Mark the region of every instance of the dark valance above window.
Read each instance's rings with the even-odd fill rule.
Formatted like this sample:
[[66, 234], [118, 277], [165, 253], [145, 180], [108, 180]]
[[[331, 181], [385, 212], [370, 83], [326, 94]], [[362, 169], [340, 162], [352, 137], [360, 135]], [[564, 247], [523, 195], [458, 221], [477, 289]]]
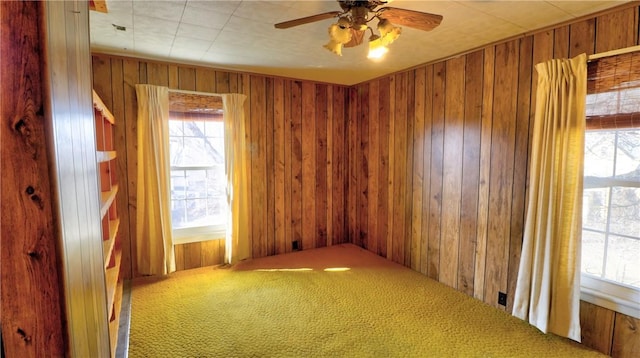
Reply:
[[619, 129], [640, 127], [640, 51], [592, 60], [588, 65], [587, 94], [586, 105], [586, 130]]

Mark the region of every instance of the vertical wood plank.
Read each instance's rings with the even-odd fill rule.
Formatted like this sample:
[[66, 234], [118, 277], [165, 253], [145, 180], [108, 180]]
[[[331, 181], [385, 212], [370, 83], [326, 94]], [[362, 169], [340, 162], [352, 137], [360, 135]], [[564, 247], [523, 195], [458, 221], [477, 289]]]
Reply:
[[611, 352], [614, 326], [614, 320], [615, 312], [583, 301], [580, 301], [581, 342], [586, 346], [594, 349], [609, 356]]
[[351, 87], [349, 90], [349, 111], [347, 119], [347, 169], [348, 173], [347, 182], [347, 218], [346, 222], [348, 229], [348, 242], [359, 245], [359, 235], [357, 235], [357, 197], [358, 182], [357, 180], [358, 168], [357, 133], [357, 117], [359, 101], [358, 100], [358, 87]]
[[292, 241], [297, 243], [301, 249], [303, 243], [302, 218], [302, 161], [303, 157], [302, 146], [302, 83], [299, 81], [293, 81], [291, 87], [291, 134], [292, 138], [291, 145], [291, 213]]
[[368, 171], [367, 175], [369, 179], [368, 187], [367, 232], [367, 249], [372, 252], [378, 254], [379, 238], [377, 225], [378, 221], [377, 211], [379, 203], [379, 190], [380, 184], [378, 180], [379, 174], [380, 153], [379, 118], [378, 102], [379, 100], [379, 81], [373, 81], [369, 83], [368, 110], [368, 125], [369, 129], [368, 134]]
[[[196, 73], [195, 69], [187, 67], [179, 66], [178, 69], [178, 88], [181, 90], [196, 91]], [[166, 85], [169, 85], [168, 81]]]
[[185, 255], [184, 244], [177, 244], [179, 245], [174, 245], [174, 251], [176, 267], [176, 271], [180, 271], [185, 270]]
[[113, 105], [112, 98], [112, 86], [111, 75], [112, 71], [111, 64], [111, 59], [108, 57], [92, 57], [93, 83], [93, 88], [106, 106], [111, 109]]
[[[266, 122], [265, 127], [265, 137], [266, 145], [265, 149], [266, 161], [266, 170], [265, 174], [266, 178], [266, 223], [265, 227], [266, 233], [266, 256], [271, 256], [276, 254], [275, 227], [275, 172], [274, 119], [274, 78], [266, 78], [265, 99], [266, 103], [265, 118]], [[228, 85], [228, 76], [224, 76], [225, 80], [223, 83]], [[218, 84], [219, 88], [225, 86]]]
[[414, 71], [415, 83], [413, 95], [414, 99], [413, 124], [413, 146], [412, 151], [413, 155], [412, 172], [412, 196], [410, 262], [409, 266], [416, 271], [421, 271], [422, 233], [423, 199], [424, 179], [423, 181], [424, 169], [424, 141], [425, 135], [424, 131], [425, 109], [425, 67], [419, 67]]
[[[169, 65], [169, 80], [168, 84], [169, 88], [179, 88], [179, 74], [178, 66], [174, 65]], [[171, 106], [170, 109], [171, 111]]]
[[323, 247], [327, 246], [327, 226], [328, 206], [327, 167], [327, 133], [328, 111], [328, 86], [323, 84], [318, 84], [316, 87], [316, 101], [315, 106], [316, 110], [315, 117], [316, 142], [315, 147], [316, 152], [315, 183], [315, 191], [314, 195], [315, 209], [315, 240], [314, 247]]
[[242, 85], [241, 81], [241, 77], [240, 74], [236, 73], [230, 73], [229, 76], [229, 93], [239, 93], [241, 90]]
[[615, 318], [612, 347], [611, 356], [618, 358], [628, 358], [640, 356], [640, 319], [629, 316], [619, 313], [615, 313]]
[[431, 181], [430, 194], [429, 219], [428, 270], [427, 275], [435, 280], [439, 280], [440, 258], [441, 224], [442, 195], [443, 185], [443, 159], [445, 103], [445, 74], [446, 68], [444, 63], [436, 63], [434, 67], [433, 113], [431, 131], [431, 162], [430, 171]]
[[394, 251], [394, 215], [393, 215], [395, 207], [394, 194], [396, 181], [395, 170], [395, 163], [396, 159], [395, 148], [395, 137], [396, 131], [395, 127], [396, 109], [396, 77], [392, 74], [389, 78], [388, 96], [389, 100], [388, 105], [388, 146], [389, 150], [388, 155], [388, 188], [387, 192], [388, 196], [388, 219], [386, 243], [386, 255], [387, 259], [393, 259]]
[[347, 163], [347, 159], [345, 153], [347, 148], [345, 132], [346, 132], [346, 121], [345, 114], [348, 113], [348, 106], [347, 102], [349, 93], [348, 89], [341, 87], [337, 87], [333, 99], [333, 147], [332, 151], [333, 175], [333, 205], [332, 209], [333, 223], [333, 232], [332, 243], [344, 243], [348, 242], [346, 227], [346, 199], [347, 171], [346, 167]]
[[215, 76], [215, 71], [211, 69], [199, 67], [195, 69], [195, 82], [196, 90], [200, 92], [217, 93], [216, 89]]
[[316, 145], [316, 131], [315, 104], [316, 100], [315, 95], [315, 86], [312, 82], [302, 82], [302, 249], [310, 249], [315, 247], [316, 232], [315, 227], [316, 222], [315, 209], [315, 195]]
[[253, 258], [267, 256], [267, 193], [266, 166], [267, 160], [266, 135], [266, 82], [265, 77], [259, 76], [250, 76], [250, 86], [251, 90], [250, 103], [251, 121], [250, 128], [251, 172], [251, 176], [256, 179], [251, 181], [251, 205], [252, 219], [251, 224], [252, 238]]
[[157, 63], [153, 62], [148, 62], [146, 68], [147, 66], [146, 76], [148, 84], [160, 86], [168, 86], [168, 65], [166, 64]]
[[595, 49], [595, 19], [589, 19], [577, 23], [571, 24], [569, 28], [570, 33], [569, 36], [570, 42], [569, 57], [572, 58], [582, 53], [589, 55], [593, 54]]
[[[256, 208], [252, 196], [253, 195], [252, 188], [254, 180], [253, 176], [257, 174], [253, 172], [253, 165], [252, 161], [254, 153], [256, 149], [256, 145], [253, 141], [252, 132], [254, 108], [252, 101], [253, 94], [252, 83], [252, 75], [245, 74], [241, 74], [238, 79], [239, 93], [244, 94], [247, 98], [244, 105], [245, 115], [245, 135], [247, 154], [246, 158], [251, 164], [247, 165], [247, 180], [246, 187], [249, 192], [249, 199], [246, 222], [253, 224], [253, 216], [261, 213]], [[248, 240], [249, 242], [248, 247], [251, 251], [250, 257], [260, 257], [258, 252], [255, 251], [256, 241], [260, 242], [254, 238], [253, 227], [247, 229]]]
[[[55, 194], [52, 189], [47, 152], [48, 146], [43, 109], [47, 93], [43, 93], [41, 59], [38, 50], [40, 43], [38, 24], [41, 20], [43, 3], [31, 2], [1, 2], [0, 6], [2, 31], [0, 35], [0, 48], [3, 54], [1, 75], [2, 87], [0, 113], [3, 128], [0, 132], [2, 184], [0, 188], [2, 220], [1, 233], [0, 261], [2, 273], [0, 296], [3, 354], [10, 357], [64, 356], [68, 344], [64, 328], [64, 299], [60, 285], [62, 275], [56, 244], [58, 234], [53, 219]], [[15, 223], [30, 223], [27, 225], [15, 225]]]
[[602, 15], [596, 18], [596, 53], [599, 53], [622, 48], [633, 46], [638, 43], [638, 7], [632, 7], [611, 13]]
[[293, 223], [292, 218], [292, 150], [292, 110], [291, 106], [292, 90], [292, 81], [286, 80], [283, 84], [283, 159], [284, 163], [283, 170], [283, 180], [284, 184], [283, 191], [284, 205], [283, 209], [284, 213], [284, 232], [283, 253], [291, 251], [292, 233], [292, 227]]
[[554, 58], [568, 58], [569, 52], [569, 26], [565, 26], [554, 29]]
[[433, 64], [425, 67], [425, 112], [423, 136], [424, 140], [422, 152], [423, 160], [422, 209], [420, 247], [420, 272], [425, 275], [428, 274], [430, 265], [429, 260], [430, 256], [429, 245], [430, 221], [431, 187], [431, 156], [433, 111], [434, 87], [434, 79]]
[[230, 83], [231, 79], [230, 77], [230, 73], [226, 71], [216, 71], [215, 74], [215, 92], [220, 93], [229, 93], [231, 87]]
[[528, 166], [526, 161], [521, 158], [528, 158], [530, 121], [531, 85], [531, 80], [533, 68], [532, 58], [533, 52], [533, 39], [530, 35], [521, 39], [520, 48], [517, 91], [515, 147], [513, 169], [513, 187], [511, 195], [512, 201], [511, 217], [510, 221], [511, 233], [509, 248], [509, 257], [507, 287], [507, 313], [512, 311], [517, 281], [524, 229], [525, 205], [525, 196]]
[[460, 214], [460, 241], [458, 271], [458, 289], [468, 295], [473, 296], [474, 290], [474, 278], [478, 206], [479, 177], [481, 142], [482, 99], [483, 77], [483, 51], [476, 51], [466, 56], [465, 83], [464, 103], [465, 101], [463, 153]]
[[412, 218], [413, 203], [413, 157], [414, 135], [413, 135], [415, 124], [415, 74], [413, 70], [406, 73], [408, 74], [406, 92], [407, 98], [406, 119], [407, 123], [406, 128], [406, 142], [405, 175], [404, 177], [406, 182], [405, 187], [404, 224], [404, 241], [403, 245], [404, 249], [404, 266], [411, 266], [411, 250], [412, 228], [411, 222]]
[[129, 193], [129, 188], [127, 184], [127, 171], [126, 150], [122, 150], [126, 147], [126, 127], [125, 123], [126, 109], [124, 95], [124, 72], [122, 59], [112, 59], [111, 64], [111, 82], [112, 104], [111, 111], [116, 119], [116, 123], [114, 127], [114, 145], [117, 149], [118, 155], [116, 161], [116, 171], [117, 175], [116, 182], [120, 184], [117, 196], [117, 211], [119, 214], [120, 225], [118, 231], [121, 247], [128, 248], [121, 250], [121, 274], [124, 279], [128, 279], [132, 278], [132, 274], [131, 270], [132, 264], [130, 233], [130, 218], [128, 201]]
[[382, 257], [388, 257], [387, 245], [390, 229], [390, 222], [391, 212], [389, 208], [390, 198], [389, 192], [390, 186], [389, 182], [390, 178], [390, 152], [389, 148], [390, 136], [390, 77], [386, 77], [378, 80], [377, 107], [379, 126], [379, 139], [378, 146], [380, 162], [378, 168], [378, 179], [379, 185], [377, 215], [375, 218], [377, 221], [377, 236], [378, 246], [375, 251]]
[[487, 302], [485, 298], [485, 284], [488, 228], [489, 204], [489, 185], [491, 169], [491, 146], [493, 117], [494, 85], [493, 81], [495, 70], [495, 47], [489, 47], [484, 50], [483, 83], [483, 102], [481, 123], [480, 152], [480, 167], [478, 201], [478, 215], [477, 228], [476, 251], [474, 275], [474, 298]]
[[201, 242], [196, 242], [192, 243], [183, 244], [184, 250], [184, 260], [185, 270], [201, 267], [202, 263], [201, 264], [202, 258]]
[[368, 167], [369, 157], [369, 120], [368, 116], [369, 108], [369, 84], [364, 84], [359, 86], [358, 91], [358, 108], [357, 125], [358, 147], [357, 145], [358, 165], [357, 175], [358, 177], [357, 200], [357, 244], [364, 248], [368, 248], [368, 203], [369, 171]]
[[457, 288], [460, 238], [460, 209], [462, 182], [463, 147], [464, 131], [464, 115], [465, 67], [466, 56], [460, 57], [446, 61], [445, 113], [446, 119], [444, 126], [443, 156], [442, 183], [442, 201], [447, 204], [442, 206], [441, 217], [441, 226], [440, 257], [441, 263], [439, 271], [439, 281], [451, 287]]
[[326, 166], [325, 170], [326, 172], [325, 179], [327, 188], [326, 189], [326, 195], [327, 199], [326, 206], [326, 223], [327, 227], [326, 232], [326, 245], [330, 247], [333, 243], [334, 235], [333, 225], [334, 223], [333, 216], [333, 191], [332, 189], [334, 184], [333, 180], [334, 174], [333, 151], [333, 127], [334, 123], [333, 100], [335, 93], [336, 86], [329, 86], [327, 92], [327, 108], [326, 139]]
[[273, 93], [274, 99], [273, 112], [274, 110], [274, 136], [274, 190], [275, 228], [274, 226], [275, 244], [275, 254], [281, 254], [286, 252], [286, 227], [288, 226], [285, 213], [286, 209], [285, 199], [286, 195], [285, 172], [285, 164], [289, 160], [285, 158], [286, 148], [285, 135], [285, 109], [284, 80], [280, 79], [274, 79], [274, 89]]
[[[126, 184], [128, 191], [128, 197], [126, 202], [128, 206], [129, 218], [129, 224], [130, 248], [132, 260], [129, 275], [132, 277], [138, 277], [137, 262], [136, 232], [137, 216], [137, 109], [137, 99], [134, 86], [138, 83], [141, 69], [138, 60], [130, 59], [124, 59], [123, 64], [124, 81], [123, 88], [124, 106], [125, 110], [123, 118], [124, 120], [124, 126], [126, 147], [124, 151], [124, 156], [120, 154], [126, 161]], [[122, 154], [121, 146], [115, 149]]]
[[201, 242], [201, 262], [200, 266], [202, 267], [218, 265], [222, 263], [220, 260], [220, 252], [219, 254], [220, 241], [224, 240], [210, 240]]
[[406, 198], [405, 194], [406, 188], [407, 143], [407, 94], [408, 72], [395, 74], [395, 100], [391, 99], [395, 102], [394, 131], [394, 148], [393, 152], [394, 160], [393, 172], [394, 177], [393, 196], [393, 226], [392, 245], [393, 249], [392, 258], [393, 261], [404, 265], [405, 237], [405, 212]]
[[518, 68], [518, 39], [510, 42], [502, 44], [496, 46], [496, 68], [494, 80], [493, 127], [491, 146], [491, 175], [490, 180], [488, 233], [487, 238], [486, 275], [492, 279], [485, 283], [485, 302], [497, 307], [498, 292], [507, 292], [509, 243], [510, 231], [509, 218], [511, 214], [512, 200], [514, 147], [515, 143], [515, 123], [512, 119], [516, 116], [517, 96], [509, 95], [517, 92]]

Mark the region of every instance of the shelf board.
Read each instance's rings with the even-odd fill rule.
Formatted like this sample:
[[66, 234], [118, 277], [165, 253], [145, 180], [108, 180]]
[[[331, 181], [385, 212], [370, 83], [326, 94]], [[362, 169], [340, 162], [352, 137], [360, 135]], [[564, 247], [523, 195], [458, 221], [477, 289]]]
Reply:
[[97, 151], [97, 161], [98, 163], [111, 161], [117, 157], [117, 155], [116, 151]]
[[114, 315], [114, 319], [109, 322], [109, 331], [112, 357], [114, 357], [117, 347], [118, 335], [118, 331], [120, 320], [120, 314], [122, 306], [123, 286], [123, 281], [119, 279], [117, 286], [115, 296], [115, 301], [113, 306], [113, 310], [110, 313], [109, 319], [111, 319], [111, 316]]
[[121, 261], [121, 251], [116, 251], [115, 266], [106, 269], [106, 280], [107, 294], [107, 298], [109, 317], [111, 317], [114, 307], [114, 305], [119, 278], [120, 267]]
[[101, 99], [93, 89], [93, 103], [94, 109], [100, 112], [104, 118], [108, 120], [111, 124], [115, 124], [115, 120], [113, 115], [108, 109]]
[[104, 265], [106, 269], [110, 261], [112, 254], [114, 250], [116, 239], [119, 228], [120, 223], [120, 219], [119, 218], [109, 221], [109, 239], [103, 242], [103, 249]]
[[117, 184], [113, 186], [112, 186], [111, 190], [107, 191], [101, 192], [101, 218], [104, 217], [115, 198], [118, 191], [118, 186]]

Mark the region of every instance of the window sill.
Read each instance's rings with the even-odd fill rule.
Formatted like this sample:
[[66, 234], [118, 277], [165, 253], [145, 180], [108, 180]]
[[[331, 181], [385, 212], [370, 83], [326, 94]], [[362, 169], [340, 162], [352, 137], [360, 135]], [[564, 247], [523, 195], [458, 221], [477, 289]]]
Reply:
[[639, 319], [640, 319], [640, 290], [633, 289], [595, 278], [584, 275], [582, 275], [581, 300], [602, 307]]
[[177, 229], [173, 229], [173, 245], [216, 240], [225, 239], [226, 234], [224, 228], [220, 226], [206, 226], [204, 227], [197, 227]]

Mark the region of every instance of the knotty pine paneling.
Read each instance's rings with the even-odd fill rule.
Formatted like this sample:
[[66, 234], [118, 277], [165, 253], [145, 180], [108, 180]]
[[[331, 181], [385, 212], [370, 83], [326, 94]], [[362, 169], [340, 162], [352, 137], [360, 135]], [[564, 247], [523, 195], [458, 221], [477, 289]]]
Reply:
[[2, 57], [2, 96], [0, 110], [3, 127], [0, 138], [2, 163], [1, 209], [2, 221], [1, 269], [2, 354], [11, 357], [105, 357], [110, 355], [102, 240], [99, 209], [98, 168], [95, 155], [96, 145], [95, 125], [91, 94], [90, 45], [88, 29], [89, 13], [88, 3], [84, 1], [51, 2], [0, 2], [2, 27], [0, 42]]
[[[345, 131], [349, 113], [349, 90], [342, 86], [224, 71], [208, 68], [150, 61], [98, 54], [92, 56], [93, 80], [96, 91], [116, 115], [116, 151], [127, 154], [118, 157], [118, 182], [123, 184], [119, 196], [123, 250], [123, 269], [127, 277], [137, 277], [135, 260], [137, 144], [135, 84], [142, 83], [167, 86], [173, 89], [218, 93], [234, 92], [246, 94], [245, 113], [247, 117], [248, 145], [250, 160], [250, 236], [253, 258], [291, 252], [293, 240], [301, 250], [348, 242], [345, 217], [348, 155]], [[221, 239], [202, 242], [176, 245], [176, 262], [179, 270], [223, 263], [224, 243]]]
[[46, 135], [51, 125], [45, 118], [44, 107], [47, 98], [42, 85], [44, 79], [41, 54], [36, 50], [44, 44], [37, 31], [41, 23], [44, 3], [34, 2], [1, 2], [0, 6], [2, 30], [0, 34], [0, 48], [3, 54], [13, 54], [4, 58], [0, 78], [2, 85], [0, 115], [3, 128], [0, 132], [2, 184], [0, 188], [1, 206], [1, 231], [2, 241], [0, 259], [2, 273], [0, 285], [0, 304], [2, 315], [2, 354], [14, 357], [63, 356], [68, 352], [68, 337], [65, 328], [64, 296], [61, 282], [65, 274], [57, 251], [59, 245], [56, 224], [54, 217], [56, 191], [51, 188], [56, 179], [50, 175], [49, 168], [51, 164], [47, 152], [51, 144]]
[[[352, 113], [358, 123], [352, 123], [349, 132], [349, 192], [345, 216], [353, 236], [352, 242], [415, 270], [491, 305], [511, 312], [521, 250], [526, 202], [528, 161], [537, 79], [535, 64], [554, 58], [606, 51], [638, 44], [638, 6], [628, 7], [491, 46], [449, 60], [421, 66], [353, 86], [351, 100]], [[638, 320], [583, 302], [581, 307], [585, 344], [608, 354], [621, 357], [637, 355], [640, 338], [637, 332]], [[497, 305], [498, 291], [508, 295], [507, 306]]]

